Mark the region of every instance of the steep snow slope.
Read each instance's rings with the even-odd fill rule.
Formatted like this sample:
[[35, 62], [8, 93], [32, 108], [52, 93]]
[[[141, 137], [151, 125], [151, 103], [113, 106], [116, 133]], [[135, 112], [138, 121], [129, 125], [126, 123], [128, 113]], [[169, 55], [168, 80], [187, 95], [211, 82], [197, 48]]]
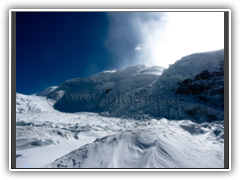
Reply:
[[182, 119], [190, 119], [196, 122], [208, 122], [218, 120], [223, 120], [224, 114], [223, 110], [224, 64], [224, 50], [192, 54], [177, 61], [167, 69], [160, 67], [148, 67], [144, 65], [136, 65], [128, 67], [124, 69], [110, 72], [106, 71], [89, 77], [73, 79], [66, 81], [55, 89], [49, 95], [50, 98], [57, 94], [58, 99], [54, 105], [54, 109], [64, 112], [108, 112], [110, 116], [123, 117], [131, 117], [137, 119], [146, 118], [146, 115], [153, 118]]
[[[54, 103], [54, 108], [60, 111], [65, 112], [79, 112], [83, 111], [94, 112], [103, 112], [104, 110], [109, 108], [109, 103], [105, 103], [109, 98], [109, 94], [114, 95], [114, 100], [120, 93], [123, 97], [125, 94], [133, 89], [137, 89], [143, 87], [148, 86], [157, 79], [162, 72], [164, 68], [155, 66], [153, 67], [148, 67], [144, 65], [134, 65], [118, 71], [112, 72], [102, 72], [98, 74], [91, 76], [83, 78], [71, 79], [63, 83], [50, 94], [50, 96], [60, 92], [58, 91], [64, 92], [60, 95], [60, 99], [55, 105]], [[110, 107], [112, 111], [120, 106], [118, 105]]]
[[[125, 103], [113, 111], [110, 111], [110, 115], [120, 117], [130, 116], [136, 118], [145, 118], [146, 114], [156, 118], [180, 119], [190, 119], [196, 122], [208, 122], [216, 120], [223, 120], [224, 116], [223, 108], [224, 82], [224, 57], [223, 50], [210, 52], [193, 54], [185, 57], [178, 61], [167, 69], [164, 70], [161, 76], [148, 87], [143, 87], [136, 89], [132, 92], [126, 92], [125, 101], [129, 103]], [[134, 96], [134, 102], [132, 100]]]
[[156, 88], [173, 88], [178, 86], [178, 83], [187, 79], [191, 79], [205, 71], [212, 72], [213, 72], [219, 71], [220, 68], [224, 68], [223, 64], [224, 58], [224, 50], [217, 50], [219, 51], [214, 51], [202, 53], [198, 53], [187, 56], [184, 57], [177, 61], [167, 69], [165, 69], [162, 75], [158, 79], [156, 83]]
[[193, 54], [183, 57], [179, 60], [174, 63], [175, 64], [170, 65], [168, 69], [165, 69], [165, 70], [161, 79], [159, 77], [159, 81], [161, 81], [164, 79], [168, 80], [169, 78], [172, 80], [177, 79], [175, 80], [181, 81], [186, 79], [195, 77], [196, 75], [206, 70], [211, 71], [209, 72], [214, 71], [219, 69], [221, 60], [224, 60], [224, 51], [223, 49], [221, 50], [213, 51]]

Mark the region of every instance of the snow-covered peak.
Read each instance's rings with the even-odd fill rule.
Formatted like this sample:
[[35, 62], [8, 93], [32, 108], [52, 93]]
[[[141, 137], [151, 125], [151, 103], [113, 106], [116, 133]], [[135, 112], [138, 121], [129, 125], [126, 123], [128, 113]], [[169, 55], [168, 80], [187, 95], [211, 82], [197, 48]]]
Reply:
[[192, 79], [199, 74], [200, 74], [204, 71], [212, 72], [219, 71], [220, 68], [225, 68], [223, 67], [224, 61], [224, 50], [222, 49], [223, 50], [214, 51], [199, 53], [192, 54], [184, 57], [174, 63], [174, 64], [170, 65], [168, 69], [164, 69], [162, 75], [158, 77], [158, 79], [155, 84], [154, 84], [156, 88], [159, 88], [172, 89], [177, 87], [179, 82], [181, 82], [187, 79]]
[[219, 68], [221, 63], [224, 59], [224, 51], [223, 49], [221, 50], [213, 51], [193, 54], [183, 57], [179, 60], [174, 63], [175, 64], [170, 65], [168, 69], [164, 70], [162, 78], [164, 77], [171, 78], [176, 78], [180, 80], [183, 80], [188, 78], [192, 78], [205, 70], [207, 70], [210, 72], [215, 71]]
[[[86, 83], [88, 87], [86, 90], [90, 88], [91, 86], [94, 90], [96, 88], [95, 87], [109, 82], [113, 82], [116, 84], [122, 83], [126, 84], [127, 81], [130, 84], [134, 84], [141, 80], [141, 84], [147, 80], [148, 81], [144, 84], [147, 86], [153, 82], [158, 76], [162, 74], [162, 73], [165, 68], [157, 66], [149, 67], [145, 65], [133, 65], [120, 70], [114, 71], [104, 71], [94, 75], [86, 77], [80, 78], [70, 79], [64, 82], [54, 90], [54, 92], [60, 90], [72, 90], [77, 89], [79, 90], [85, 87]], [[121, 86], [121, 89], [124, 90], [126, 86]]]

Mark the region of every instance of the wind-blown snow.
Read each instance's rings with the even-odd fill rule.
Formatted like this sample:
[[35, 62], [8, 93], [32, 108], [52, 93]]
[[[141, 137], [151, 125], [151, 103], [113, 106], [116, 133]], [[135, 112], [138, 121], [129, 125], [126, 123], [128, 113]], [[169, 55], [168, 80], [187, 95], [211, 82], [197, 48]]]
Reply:
[[[224, 114], [222, 104], [224, 82], [223, 65], [223, 50], [211, 52], [194, 54], [183, 58], [167, 69], [155, 66], [151, 67], [144, 65], [136, 65], [112, 72], [102, 72], [95, 75], [83, 78], [70, 79], [57, 87], [50, 87], [40, 93], [33, 95], [16, 94], [16, 162], [17, 168], [136, 168], [224, 168], [224, 125], [223, 120]], [[175, 103], [155, 104], [151, 103], [119, 104], [109, 104], [103, 103], [107, 98], [106, 93], [113, 94], [120, 91], [128, 101], [132, 92], [134, 95], [148, 92], [151, 95], [161, 93], [166, 95], [170, 92], [185, 96], [185, 103]], [[93, 93], [104, 93], [103, 101], [95, 104], [91, 100], [89, 104], [60, 103], [66, 94], [90, 94]], [[56, 92], [60, 99], [52, 107], [47, 99]]]
[[[159, 121], [153, 120], [135, 125], [134, 128], [123, 132], [97, 139], [92, 143], [87, 144], [58, 159], [46, 167], [52, 168], [223, 168], [223, 144], [213, 144], [215, 141], [209, 141], [208, 137], [210, 133], [209, 129], [200, 126], [199, 129], [203, 131], [199, 134], [205, 134], [205, 136], [197, 136], [190, 133], [179, 127], [182, 122], [170, 121], [163, 119]], [[190, 126], [189, 121], [184, 121], [185, 126]]]
[[31, 95], [23, 95], [17, 93], [17, 102], [16, 109], [18, 110], [16, 116], [16, 151], [17, 157], [16, 162], [17, 168], [40, 168], [73, 150], [87, 143], [93, 142], [96, 138], [100, 138], [104, 136], [125, 130], [133, 124], [133, 120], [127, 120], [123, 119], [102, 117], [95, 113], [64, 113], [54, 110], [53, 107], [48, 104], [46, 97]]
[[28, 111], [24, 113], [17, 113], [16, 130], [17, 142], [16, 147], [17, 160], [16, 158], [17, 167], [21, 168], [62, 167], [76, 168], [93, 167], [106, 168], [111, 167], [120, 168], [124, 167], [133, 168], [196, 168], [223, 168], [223, 143], [224, 129], [222, 123], [204, 123], [199, 125], [189, 121], [170, 121], [165, 119], [157, 120], [152, 119], [143, 121], [136, 121], [132, 119], [126, 119], [110, 117], [103, 117], [96, 113], [64, 113], [54, 110], [51, 106], [44, 102], [43, 98], [39, 96], [22, 96], [21, 97], [24, 102], [27, 99], [32, 101], [31, 105], [40, 104], [44, 111]]

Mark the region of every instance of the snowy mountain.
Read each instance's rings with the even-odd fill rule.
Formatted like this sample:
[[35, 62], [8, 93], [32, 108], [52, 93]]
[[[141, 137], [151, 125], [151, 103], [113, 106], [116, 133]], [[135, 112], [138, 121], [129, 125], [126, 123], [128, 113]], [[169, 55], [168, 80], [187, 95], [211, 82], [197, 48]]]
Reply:
[[[224, 116], [223, 107], [224, 103], [223, 99], [224, 95], [224, 67], [223, 63], [224, 57], [223, 50], [195, 54], [184, 57], [163, 71], [162, 75], [153, 83], [151, 87], [144, 87], [136, 89], [133, 93], [138, 99], [132, 103], [126, 103], [111, 113], [111, 115], [119, 117], [124, 116], [138, 117], [138, 119], [143, 117], [147, 114], [155, 118], [179, 119], [178, 120], [187, 118], [195, 122], [209, 122], [217, 120], [223, 120]], [[145, 94], [147, 93], [150, 100], [147, 103], [145, 98], [142, 104], [141, 101], [139, 94]], [[127, 98], [130, 102], [132, 97], [131, 93], [129, 91]]]
[[[64, 112], [80, 112], [84, 111], [91, 112], [98, 112], [109, 111], [113, 111], [119, 107], [121, 103], [117, 103], [117, 95], [125, 96], [125, 94], [133, 90], [149, 86], [152, 83], [159, 77], [164, 69], [163, 67], [159, 67], [155, 66], [151, 67], [148, 67], [144, 65], [134, 65], [118, 71], [112, 72], [105, 71], [95, 75], [87, 77], [82, 78], [72, 79], [66, 81], [59, 86], [53, 91], [49, 95], [50, 97], [56, 93], [62, 95], [58, 95], [62, 98], [54, 105], [54, 109]], [[109, 106], [112, 104], [107, 102], [111, 93], [116, 100], [112, 99], [115, 101], [114, 106]]]
[[136, 65], [114, 71], [105, 71], [92, 76], [67, 80], [57, 87], [50, 87], [42, 92], [32, 95], [16, 94], [16, 163], [19, 168], [139, 168], [224, 168], [224, 123], [223, 119], [224, 113], [223, 103], [224, 87], [224, 79], [223, 50], [211, 52], [192, 54], [177, 61], [167, 69], [158, 66], [150, 67], [143, 65]]
[[54, 109], [64, 112], [106, 112], [115, 117], [131, 117], [137, 119], [146, 118], [146, 115], [152, 118], [183, 119], [187, 118], [195, 122], [210, 122], [216, 120], [222, 120], [224, 116], [223, 110], [224, 68], [223, 62], [224, 58], [223, 50], [210, 52], [193, 54], [182, 58], [172, 65], [167, 69], [160, 67], [148, 67], [144, 65], [139, 65], [131, 66], [121, 70], [109, 72], [104, 72], [91, 76], [83, 78], [73, 79], [66, 81], [55, 89], [48, 95], [51, 97], [57, 94], [59, 100], [54, 105]]

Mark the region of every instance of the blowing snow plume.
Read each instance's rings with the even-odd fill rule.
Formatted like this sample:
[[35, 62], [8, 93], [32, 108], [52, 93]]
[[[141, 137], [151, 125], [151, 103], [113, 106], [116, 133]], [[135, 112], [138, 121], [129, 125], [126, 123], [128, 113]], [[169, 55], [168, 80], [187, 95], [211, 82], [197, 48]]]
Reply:
[[166, 23], [165, 18], [166, 13], [158, 12], [108, 12], [107, 14], [109, 18], [110, 25], [108, 38], [105, 42], [106, 48], [113, 54], [114, 58], [117, 58], [120, 64], [118, 65], [122, 68], [134, 64], [143, 64], [154, 65], [155, 63], [149, 58], [151, 53], [145, 44], [147, 35], [154, 33], [157, 27], [160, 32]]
[[190, 54], [194, 52], [202, 52], [223, 49], [223, 40], [224, 34], [223, 29], [224, 23], [223, 18], [224, 14], [221, 12], [108, 12], [107, 14], [109, 18], [110, 25], [107, 39], [105, 43], [107, 50], [111, 52], [114, 58], [118, 63], [119, 68], [123, 68], [130, 65], [137, 64], [146, 64], [152, 66], [156, 65], [166, 67], [187, 54]]

